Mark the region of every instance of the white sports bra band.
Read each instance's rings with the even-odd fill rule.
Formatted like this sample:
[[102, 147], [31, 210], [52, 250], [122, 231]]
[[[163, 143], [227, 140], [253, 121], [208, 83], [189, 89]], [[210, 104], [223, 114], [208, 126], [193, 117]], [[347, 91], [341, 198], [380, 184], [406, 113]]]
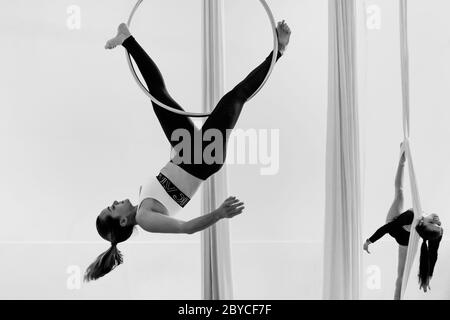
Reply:
[[185, 206], [191, 199], [186, 195], [168, 178], [164, 175], [164, 174], [160, 173], [159, 174], [156, 178], [167, 193], [178, 205], [184, 208]]
[[139, 196], [139, 201], [138, 208], [145, 199], [151, 198], [160, 202], [167, 210], [170, 216], [174, 215], [187, 205], [199, 188], [203, 180], [200, 179], [190, 174], [178, 166], [169, 161], [156, 177], [154, 176], [150, 177], [141, 188]]

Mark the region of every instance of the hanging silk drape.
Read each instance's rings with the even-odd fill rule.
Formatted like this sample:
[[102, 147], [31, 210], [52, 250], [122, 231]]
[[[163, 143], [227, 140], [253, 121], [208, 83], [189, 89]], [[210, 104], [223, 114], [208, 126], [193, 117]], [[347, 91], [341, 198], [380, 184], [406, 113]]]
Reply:
[[358, 299], [360, 292], [361, 223], [361, 193], [360, 170], [359, 126], [357, 95], [356, 44], [355, 26], [356, 22], [355, 5], [354, 0], [329, 0], [329, 88], [326, 165], [325, 237], [324, 242], [324, 278], [323, 295], [324, 299]]
[[411, 229], [407, 255], [401, 290], [401, 298], [403, 298], [405, 293], [413, 264], [419, 245], [419, 236], [415, 230], [418, 220], [423, 214], [419, 193], [416, 175], [415, 173], [411, 149], [410, 136], [410, 94], [409, 71], [409, 58], [408, 37], [407, 0], [400, 0], [400, 34], [402, 87], [403, 109], [403, 122], [404, 144], [408, 165], [412, 199], [415, 218], [412, 224]]
[[[223, 15], [224, 11], [222, 0], [203, 0], [202, 8], [203, 64], [203, 112], [211, 112], [224, 93], [224, 39], [223, 35], [224, 29], [223, 25], [224, 19]], [[202, 298], [208, 300], [221, 300], [233, 298], [232, 291], [230, 242], [228, 220], [223, 220], [202, 233]], [[207, 214], [219, 207], [227, 197], [227, 176], [226, 165], [220, 171], [203, 184], [202, 205], [202, 213]]]

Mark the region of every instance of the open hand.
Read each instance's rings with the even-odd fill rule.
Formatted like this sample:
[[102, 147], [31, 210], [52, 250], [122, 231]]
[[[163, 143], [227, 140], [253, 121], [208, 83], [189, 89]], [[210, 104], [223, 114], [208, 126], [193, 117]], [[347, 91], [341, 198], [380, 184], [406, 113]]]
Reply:
[[363, 246], [363, 248], [366, 252], [370, 254], [369, 248], [369, 244], [371, 244], [367, 241], [366, 241]]
[[245, 208], [243, 202], [239, 202], [241, 201], [235, 197], [229, 197], [229, 198], [225, 200], [223, 204], [217, 209], [219, 214], [221, 218], [232, 218], [242, 213]]

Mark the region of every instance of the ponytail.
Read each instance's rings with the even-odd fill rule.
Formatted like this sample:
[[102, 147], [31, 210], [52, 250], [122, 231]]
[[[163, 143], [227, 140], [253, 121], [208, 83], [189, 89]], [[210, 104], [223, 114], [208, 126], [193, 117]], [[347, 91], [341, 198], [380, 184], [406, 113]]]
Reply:
[[129, 226], [121, 227], [119, 219], [114, 219], [109, 215], [103, 218], [98, 215], [96, 222], [96, 227], [100, 236], [111, 243], [111, 247], [106, 251], [97, 257], [97, 258], [87, 269], [84, 278], [85, 281], [97, 280], [112, 271], [112, 270], [123, 262], [123, 258], [121, 253], [118, 249], [117, 244], [125, 241], [130, 238], [134, 230], [134, 226]]
[[424, 239], [421, 247], [420, 258], [419, 272], [418, 276], [419, 280], [420, 288], [428, 289], [430, 281], [433, 275], [435, 265], [437, 261], [438, 255], [438, 251], [440, 243], [442, 239], [442, 235], [437, 238], [432, 240], [428, 240], [428, 241]]
[[441, 236], [434, 240], [430, 240], [428, 245], [429, 249], [430, 268], [429, 270], [430, 278], [433, 276], [435, 265], [437, 261], [438, 255], [438, 251], [440, 244], [441, 241], [443, 237], [443, 233]]
[[420, 257], [419, 272], [418, 276], [420, 288], [424, 288], [427, 289], [429, 284], [430, 276], [429, 272], [430, 268], [429, 250], [428, 249], [427, 241], [424, 239], [421, 246]]
[[106, 251], [97, 257], [97, 259], [90, 265], [86, 271], [84, 279], [87, 282], [92, 280], [96, 280], [102, 277], [107, 274], [123, 262], [123, 258], [121, 253], [118, 249], [116, 243], [112, 243], [110, 248]]

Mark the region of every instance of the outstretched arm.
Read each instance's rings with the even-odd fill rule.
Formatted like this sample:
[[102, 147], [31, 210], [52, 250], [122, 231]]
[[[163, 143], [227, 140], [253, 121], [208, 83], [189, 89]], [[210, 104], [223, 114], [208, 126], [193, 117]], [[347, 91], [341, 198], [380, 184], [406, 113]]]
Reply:
[[407, 211], [399, 216], [393, 221], [389, 223], [386, 224], [380, 228], [368, 239], [366, 241], [364, 244], [364, 250], [370, 253], [368, 250], [369, 245], [376, 242], [386, 234], [389, 233], [397, 228], [408, 225], [411, 225], [413, 221], [414, 217], [414, 213], [411, 211]]
[[140, 215], [137, 219], [138, 224], [145, 230], [149, 232], [156, 233], [193, 234], [209, 227], [216, 223], [220, 220], [226, 218], [231, 218], [242, 213], [244, 209], [243, 203], [234, 197], [230, 197], [217, 209], [210, 213], [191, 220], [186, 222], [152, 211], [148, 211], [145, 213]]
[[369, 245], [375, 242], [381, 238], [386, 234], [390, 232], [390, 230], [394, 227], [393, 222], [392, 222], [383, 226], [376, 231], [370, 238], [366, 240], [363, 246], [363, 248], [366, 252], [370, 254], [369, 247]]
[[192, 234], [196, 233], [205, 229], [214, 224], [218, 221], [225, 218], [231, 218], [242, 213], [244, 209], [244, 203], [239, 201], [236, 197], [229, 197], [218, 209], [209, 214], [198, 217], [185, 223], [184, 226], [185, 233]]

